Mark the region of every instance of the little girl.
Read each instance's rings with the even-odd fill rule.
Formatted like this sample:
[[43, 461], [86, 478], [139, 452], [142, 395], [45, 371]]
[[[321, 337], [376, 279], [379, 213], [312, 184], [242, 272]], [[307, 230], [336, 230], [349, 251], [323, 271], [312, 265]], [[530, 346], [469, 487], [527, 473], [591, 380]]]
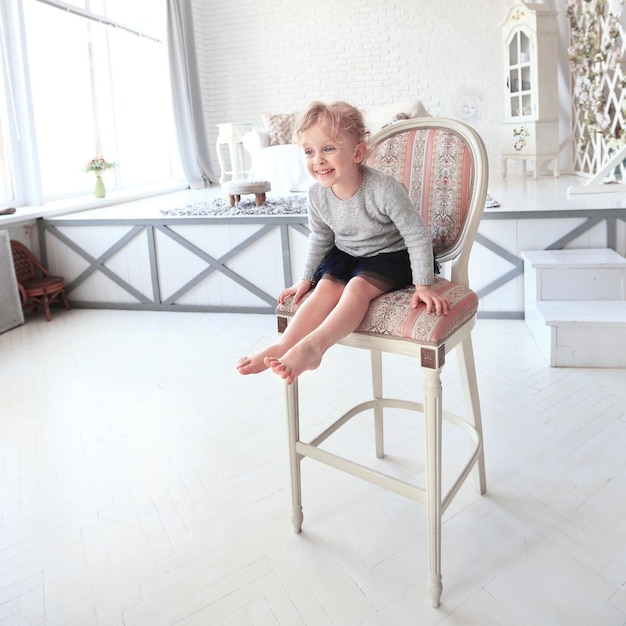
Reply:
[[309, 190], [308, 207], [310, 233], [303, 279], [280, 293], [278, 302], [293, 294], [296, 306], [312, 288], [312, 293], [299, 307], [282, 335], [275, 344], [252, 356], [240, 359], [236, 367], [241, 374], [258, 373], [268, 368], [290, 383], [304, 371], [317, 368], [326, 350], [356, 329], [364, 317], [373, 299], [387, 292], [412, 284], [416, 286], [412, 302], [415, 308], [423, 301], [428, 313], [447, 314], [450, 306], [448, 299], [439, 295], [431, 286], [434, 281], [432, 240], [419, 213], [410, 200], [405, 186], [393, 177], [363, 164], [367, 149], [365, 124], [359, 111], [347, 103], [338, 102], [328, 105], [316, 101], [300, 116], [294, 135], [303, 149], [308, 170], [316, 181]]

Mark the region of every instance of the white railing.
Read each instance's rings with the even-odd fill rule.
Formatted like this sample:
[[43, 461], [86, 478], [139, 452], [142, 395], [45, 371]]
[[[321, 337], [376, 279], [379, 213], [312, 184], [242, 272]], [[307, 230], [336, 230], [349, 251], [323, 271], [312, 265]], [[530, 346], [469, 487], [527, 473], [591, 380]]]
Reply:
[[609, 160], [604, 163], [594, 175], [587, 180], [585, 184], [578, 186], [570, 186], [568, 189], [568, 195], [572, 195], [588, 193], [622, 192], [626, 191], [626, 167], [625, 163], [626, 159], [626, 145], [623, 145], [619, 150], [609, 157]]

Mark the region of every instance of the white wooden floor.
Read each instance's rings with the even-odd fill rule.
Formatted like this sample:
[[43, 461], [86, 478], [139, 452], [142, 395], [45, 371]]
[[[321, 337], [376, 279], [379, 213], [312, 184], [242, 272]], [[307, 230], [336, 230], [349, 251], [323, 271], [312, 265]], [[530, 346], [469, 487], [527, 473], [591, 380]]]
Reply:
[[[5, 625], [252, 625], [311, 626], [394, 625], [623, 626], [626, 622], [626, 370], [549, 369], [523, 322], [479, 320], [474, 337], [486, 438], [488, 494], [480, 497], [468, 482], [446, 514], [443, 541], [444, 590], [441, 609], [430, 608], [426, 588], [425, 512], [423, 506], [306, 460], [303, 467], [305, 528], [300, 536], [292, 532], [282, 384], [269, 373], [243, 378], [233, 369], [237, 358], [258, 348], [274, 337], [274, 317], [88, 310], [54, 310], [52, 323], [30, 315], [25, 325], [0, 335], [0, 624]], [[347, 406], [366, 385], [367, 356], [337, 346], [328, 354], [321, 369], [301, 377], [303, 402], [315, 410], [305, 418], [307, 424], [323, 424], [331, 410]], [[391, 415], [385, 463], [401, 474], [421, 476], [422, 461], [411, 464], [412, 451], [421, 452], [422, 422], [411, 416]], [[420, 375], [401, 360], [391, 360], [388, 390], [420, 397]], [[453, 409], [460, 401], [454, 358], [444, 369], [444, 395]], [[371, 453], [368, 419], [352, 427], [364, 443], [355, 445], [355, 454]], [[449, 437], [450, 456], [467, 441]]]

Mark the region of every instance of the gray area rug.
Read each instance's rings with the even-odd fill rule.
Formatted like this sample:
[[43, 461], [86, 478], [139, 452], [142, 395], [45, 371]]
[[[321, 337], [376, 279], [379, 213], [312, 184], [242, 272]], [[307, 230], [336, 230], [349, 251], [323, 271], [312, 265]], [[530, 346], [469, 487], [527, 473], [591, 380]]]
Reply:
[[307, 213], [307, 197], [303, 195], [293, 195], [289, 196], [268, 198], [258, 208], [253, 198], [245, 198], [231, 208], [225, 199], [219, 198], [211, 201], [192, 203], [179, 208], [167, 209], [161, 209], [162, 214], [168, 216], [238, 216], [253, 215], [257, 216], [286, 215], [302, 215]]
[[[179, 208], [161, 209], [161, 213], [166, 216], [242, 216], [303, 215], [307, 214], [307, 198], [304, 194], [280, 197], [268, 198], [258, 208], [253, 199], [243, 199], [231, 208], [225, 199], [219, 198], [211, 201], [192, 203]], [[498, 208], [501, 204], [487, 195], [486, 208]]]

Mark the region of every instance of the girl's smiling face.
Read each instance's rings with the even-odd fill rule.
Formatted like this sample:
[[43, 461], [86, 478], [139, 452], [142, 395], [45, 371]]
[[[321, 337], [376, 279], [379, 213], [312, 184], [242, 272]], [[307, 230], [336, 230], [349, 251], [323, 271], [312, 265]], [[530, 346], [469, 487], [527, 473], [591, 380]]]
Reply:
[[356, 193], [361, 181], [361, 164], [365, 156], [366, 147], [364, 143], [359, 143], [350, 135], [346, 133], [331, 138], [330, 130], [322, 125], [316, 124], [302, 133], [302, 144], [309, 173], [323, 186], [331, 189], [337, 197], [343, 200], [350, 198]]

